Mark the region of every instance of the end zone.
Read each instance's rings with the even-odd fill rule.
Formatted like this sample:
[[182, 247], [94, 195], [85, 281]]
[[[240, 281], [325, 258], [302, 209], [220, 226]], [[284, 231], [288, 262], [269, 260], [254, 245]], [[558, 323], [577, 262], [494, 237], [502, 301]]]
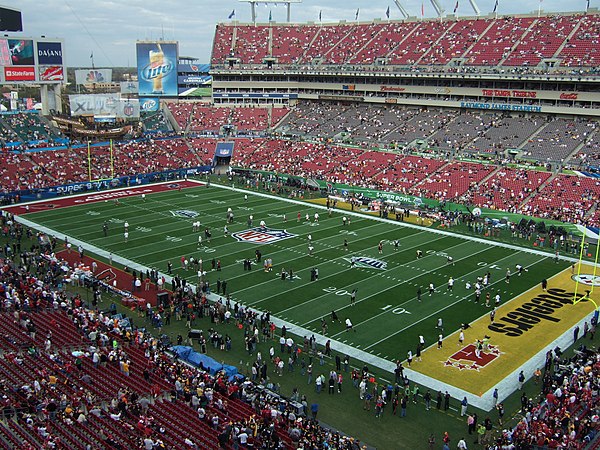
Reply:
[[[573, 343], [573, 329], [578, 326], [583, 330], [582, 325], [596, 309], [596, 302], [584, 294], [577, 294], [578, 301], [574, 302], [576, 282], [572, 278], [571, 269], [566, 269], [548, 280], [547, 291], [538, 285], [498, 308], [493, 323], [488, 313], [480, 318], [464, 331], [465, 341], [459, 346], [458, 331], [445, 338], [443, 350], [431, 347], [422, 353], [423, 362], [413, 363], [411, 370], [424, 377], [434, 385], [448, 385], [470, 394], [470, 402], [486, 409], [493, 407], [491, 393], [497, 387], [503, 399], [516, 390], [518, 373], [523, 370], [526, 378], [530, 378], [536, 367], [543, 367], [545, 352], [559, 345], [562, 349]], [[592, 274], [593, 266], [584, 263], [581, 268], [581, 274]]]

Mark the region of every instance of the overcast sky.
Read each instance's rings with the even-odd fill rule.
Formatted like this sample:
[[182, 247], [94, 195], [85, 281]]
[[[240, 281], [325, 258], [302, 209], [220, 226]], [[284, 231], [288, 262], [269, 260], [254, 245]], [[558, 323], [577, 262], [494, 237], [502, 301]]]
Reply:
[[[24, 31], [21, 35], [25, 37], [34, 36], [59, 37], [65, 40], [64, 55], [68, 66], [91, 66], [90, 56], [93, 52], [95, 67], [126, 66], [135, 66], [135, 40], [154, 39], [177, 40], [180, 44], [180, 55], [197, 57], [201, 63], [209, 63], [215, 25], [219, 22], [228, 22], [230, 13], [235, 9], [235, 19], [241, 22], [251, 22], [250, 5], [235, 0], [0, 0], [0, 5], [14, 7], [22, 11]], [[391, 19], [402, 19], [401, 15], [392, 0], [303, 0], [302, 5], [292, 5], [292, 21], [298, 22], [317, 21], [321, 10], [323, 22], [333, 22], [341, 20], [353, 21], [359, 7], [359, 21], [367, 21], [377, 18], [384, 18], [389, 5]], [[516, 14], [537, 11], [539, 5], [538, 0], [499, 0], [498, 14]], [[587, 0], [575, 0], [569, 3], [562, 0], [541, 0], [542, 10], [549, 12], [585, 10]], [[273, 21], [286, 21], [286, 8], [280, 4], [267, 7], [263, 5], [257, 6], [257, 21], [267, 22], [271, 10]], [[414, 16], [420, 15], [422, 0], [401, 0], [404, 7]], [[483, 16], [493, 10], [495, 0], [477, 0]], [[473, 15], [468, 0], [460, 0], [458, 15]], [[453, 11], [456, 0], [439, 0], [449, 14]], [[429, 0], [424, 0], [425, 17], [433, 17], [434, 12]], [[600, 0], [591, 0], [591, 7], [597, 7]]]

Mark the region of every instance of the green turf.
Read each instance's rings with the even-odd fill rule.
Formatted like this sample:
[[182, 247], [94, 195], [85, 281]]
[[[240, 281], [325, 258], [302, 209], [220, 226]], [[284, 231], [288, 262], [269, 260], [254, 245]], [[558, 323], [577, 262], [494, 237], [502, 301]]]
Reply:
[[[446, 331], [454, 331], [464, 322], [470, 322], [487, 313], [487, 308], [472, 303], [473, 292], [465, 289], [466, 280], [473, 283], [488, 270], [492, 273], [491, 286], [492, 299], [498, 291], [505, 302], [566, 267], [567, 263], [556, 264], [550, 259], [529, 253], [432, 233], [425, 229], [410, 229], [393, 222], [380, 222], [367, 217], [353, 217], [350, 226], [342, 226], [343, 211], [334, 211], [331, 217], [310, 205], [298, 205], [250, 194], [245, 202], [243, 193], [223, 189], [199, 187], [178, 192], [166, 192], [148, 195], [145, 202], [139, 196], [122, 199], [119, 206], [106, 202], [27, 214], [28, 219], [71, 237], [77, 238], [145, 266], [165, 271], [168, 260], [172, 262], [176, 273], [194, 284], [198, 281], [195, 271], [180, 269], [181, 256], [201, 258], [208, 269], [213, 258], [221, 261], [222, 271], [209, 271], [208, 278], [214, 290], [217, 280], [226, 280], [233, 299], [263, 310], [270, 310], [277, 317], [315, 333], [321, 333], [320, 319], [335, 310], [342, 321], [347, 317], [352, 320], [356, 333], [346, 333], [342, 322], [329, 324], [328, 334], [331, 338], [389, 360], [403, 359], [409, 349], [413, 350], [421, 333], [429, 344], [437, 340], [436, 319], [443, 316]], [[269, 228], [284, 229], [298, 236], [272, 244], [260, 245], [240, 242], [222, 233], [228, 206], [235, 212], [235, 223], [228, 226], [231, 233], [247, 229], [248, 214], [254, 215], [254, 227], [263, 219]], [[254, 266], [251, 272], [244, 271], [241, 260], [253, 257], [259, 247], [263, 257], [273, 259], [273, 272], [265, 273], [261, 266]], [[371, 268], [351, 268], [349, 260], [353, 256], [369, 257], [387, 263], [386, 270]], [[193, 220], [201, 220], [202, 228], [210, 226], [213, 236], [212, 241], [199, 247], [191, 225]], [[509, 266], [513, 272], [516, 262], [530, 268], [525, 277], [513, 277], [509, 286], [504, 281], [504, 273]], [[197, 219], [175, 217], [170, 211], [191, 210], [200, 214]], [[298, 279], [282, 281], [279, 275], [282, 268], [293, 269]], [[123, 221], [130, 224], [129, 242], [123, 242]], [[310, 269], [319, 268], [319, 282], [310, 282]], [[350, 306], [350, 293], [355, 287], [358, 291], [356, 306]], [[454, 292], [448, 292], [445, 284], [451, 275], [455, 280]], [[312, 235], [314, 250], [312, 257], [308, 255], [308, 234]], [[109, 236], [103, 237], [102, 224], [106, 219], [110, 225]], [[430, 281], [436, 285], [436, 292], [430, 297], [426, 291]], [[315, 225], [311, 218], [316, 211], [320, 214], [319, 224]], [[417, 302], [416, 293], [422, 287], [422, 302]], [[378, 242], [384, 241], [383, 254], [378, 253]], [[391, 242], [400, 239], [400, 246], [397, 252]], [[420, 260], [415, 257], [417, 248], [425, 254]], [[454, 257], [454, 264], [447, 264], [446, 255]], [[343, 247], [344, 239], [348, 240], [348, 252]], [[308, 213], [312, 220], [306, 223], [304, 215]], [[299, 211], [302, 217], [298, 223], [296, 216]]]

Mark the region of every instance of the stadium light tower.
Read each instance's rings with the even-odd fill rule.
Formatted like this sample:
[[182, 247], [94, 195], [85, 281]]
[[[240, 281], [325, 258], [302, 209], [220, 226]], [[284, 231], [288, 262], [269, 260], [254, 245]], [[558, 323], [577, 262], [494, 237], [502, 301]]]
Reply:
[[469, 0], [469, 2], [477, 17], [481, 16], [480, 15], [480, 10], [475, 0]]
[[441, 5], [438, 0], [430, 0], [431, 3], [438, 16], [440, 19], [441, 20], [445, 11], [443, 7]]
[[302, 0], [238, 0], [241, 2], [245, 2], [250, 4], [251, 10], [252, 22], [255, 23], [256, 21], [256, 4], [265, 4], [265, 6], [272, 4], [276, 5], [279, 4], [285, 4], [287, 9], [287, 22], [291, 22], [291, 4], [296, 3], [298, 4], [302, 2]]
[[403, 15], [404, 19], [408, 19], [409, 15], [409, 14], [399, 0], [394, 0], [395, 3], [397, 7], [401, 13]]

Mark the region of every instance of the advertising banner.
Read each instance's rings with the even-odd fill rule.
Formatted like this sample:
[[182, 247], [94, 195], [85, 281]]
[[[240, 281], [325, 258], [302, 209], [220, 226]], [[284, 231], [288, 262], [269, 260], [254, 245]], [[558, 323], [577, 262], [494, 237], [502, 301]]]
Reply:
[[193, 75], [183, 76], [179, 75], [178, 78], [178, 85], [189, 84], [194, 84], [198, 85], [209, 84], [212, 82], [212, 76], [207, 75], [201, 76], [203, 75]]
[[136, 94], [138, 93], [138, 89], [139, 87], [138, 82], [132, 81], [124, 81], [120, 82], [120, 90], [121, 94]]
[[62, 66], [40, 66], [39, 69], [39, 81], [64, 81], [64, 72]]
[[35, 81], [35, 67], [4, 67], [4, 73], [5, 81]]
[[38, 64], [53, 65], [63, 65], [62, 52], [62, 44], [59, 42], [42, 42], [38, 41], [37, 46]]
[[12, 64], [18, 66], [23, 66], [34, 65], [34, 57], [33, 42], [32, 40], [18, 39], [8, 39], [8, 44], [11, 55]]
[[177, 74], [178, 42], [137, 42], [137, 59], [139, 90], [139, 95], [164, 96], [177, 96]]
[[8, 41], [5, 39], [1, 39], [0, 42], [0, 66], [8, 66], [12, 64], [10, 49], [9, 50]]
[[98, 94], [80, 95], [77, 94], [73, 95], [69, 95], [71, 114], [73, 116], [87, 115], [102, 116], [114, 116], [118, 118], [139, 118], [140, 112], [140, 105], [138, 99], [121, 99], [118, 94]]
[[141, 98], [139, 99], [140, 105], [140, 110], [143, 112], [149, 112], [158, 111], [160, 106], [160, 102], [159, 98]]
[[112, 69], [82, 69], [75, 71], [76, 84], [80, 85], [98, 83], [108, 83], [112, 81]]

